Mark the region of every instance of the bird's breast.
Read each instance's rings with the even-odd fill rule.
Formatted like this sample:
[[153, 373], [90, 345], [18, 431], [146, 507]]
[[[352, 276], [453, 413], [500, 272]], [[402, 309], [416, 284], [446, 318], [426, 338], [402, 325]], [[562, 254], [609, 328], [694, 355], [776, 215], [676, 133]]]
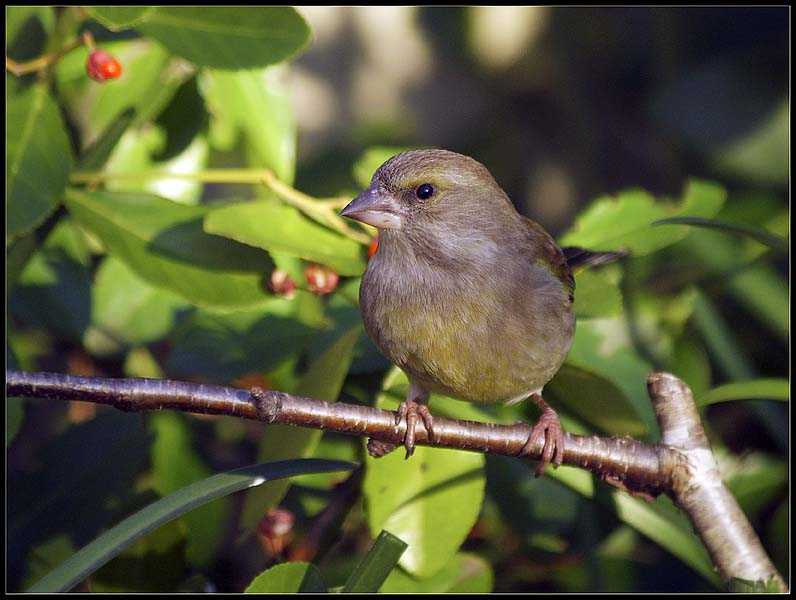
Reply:
[[567, 295], [560, 284], [552, 278], [543, 278], [544, 284], [535, 285], [532, 278], [519, 282], [503, 269], [473, 269], [468, 272], [451, 272], [415, 264], [410, 260], [394, 261], [380, 248], [369, 264], [360, 289], [360, 302], [364, 325], [382, 352], [410, 376], [432, 391], [467, 400], [481, 402], [508, 400], [542, 387], [558, 369], [566, 356], [574, 331], [574, 319]]

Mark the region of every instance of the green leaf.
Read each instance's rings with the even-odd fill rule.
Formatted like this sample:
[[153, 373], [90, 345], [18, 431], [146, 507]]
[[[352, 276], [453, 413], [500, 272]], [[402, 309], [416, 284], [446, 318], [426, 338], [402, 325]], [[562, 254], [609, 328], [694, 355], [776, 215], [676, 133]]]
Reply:
[[91, 16], [92, 16], [102, 24], [113, 31], [116, 31], [130, 27], [143, 20], [149, 12], [156, 10], [156, 7], [134, 6], [87, 6], [86, 8]]
[[5, 429], [6, 433], [5, 443], [7, 449], [13, 441], [20, 429], [24, 419], [25, 409], [25, 402], [23, 398], [12, 397], [8, 397], [5, 403], [6, 425]]
[[640, 435], [647, 433], [647, 428], [617, 382], [608, 378], [604, 371], [594, 372], [583, 366], [577, 367], [570, 363], [563, 365], [559, 371], [545, 387], [545, 392], [551, 393], [556, 403], [567, 408], [570, 412], [604, 432], [611, 434]]
[[[55, 20], [54, 18], [55, 8], [47, 6], [18, 6], [8, 5], [5, 12], [6, 20], [6, 46], [9, 56], [17, 60], [26, 60], [25, 52], [18, 54], [19, 48], [14, 47], [21, 41], [28, 41], [31, 21], [36, 20], [43, 31], [49, 33], [52, 29]], [[20, 40], [16, 39], [19, 34]]]
[[378, 593], [383, 583], [397, 564], [401, 556], [407, 548], [407, 544], [387, 531], [382, 530], [364, 558], [359, 563], [343, 588], [342, 593]]
[[81, 234], [69, 219], [62, 219], [53, 228], [42, 247], [28, 260], [16, 286], [9, 294], [9, 306], [13, 314], [30, 324], [42, 326], [52, 333], [74, 341], [81, 339], [90, 321], [91, 299], [91, 274], [88, 267], [89, 255]]
[[189, 377], [201, 376], [220, 381], [229, 381], [253, 372], [266, 372], [278, 366], [288, 358], [303, 349], [319, 329], [327, 327], [323, 317], [323, 305], [318, 296], [300, 290], [292, 300], [274, 296], [255, 309], [237, 310], [198, 308], [179, 328], [174, 338], [168, 365], [168, 371]]
[[211, 210], [205, 219], [205, 230], [209, 233], [226, 236], [243, 243], [273, 252], [284, 253], [327, 265], [342, 275], [358, 275], [364, 271], [366, 264], [362, 245], [309, 220], [293, 207], [264, 201], [257, 201], [237, 204]]
[[301, 593], [327, 593], [328, 589], [318, 569], [310, 563], [302, 562], [287, 562], [270, 568], [256, 576], [243, 593], [269, 593], [278, 594]]
[[77, 168], [85, 170], [91, 170], [100, 169], [108, 159], [119, 141], [135, 117], [135, 110], [130, 107], [121, 113], [105, 130], [95, 142], [81, 154], [78, 161]]
[[752, 379], [754, 370], [744, 348], [738, 341], [733, 331], [728, 325], [714, 304], [701, 290], [696, 290], [694, 298], [694, 310], [693, 317], [697, 327], [718, 367], [729, 379]]
[[606, 251], [626, 249], [635, 257], [650, 253], [680, 240], [689, 232], [687, 228], [663, 228], [653, 227], [653, 223], [662, 219], [683, 216], [708, 218], [714, 216], [724, 203], [725, 193], [721, 187], [711, 183], [692, 179], [688, 182], [681, 205], [675, 206], [657, 201], [644, 190], [631, 190], [622, 192], [615, 197], [602, 197], [597, 199], [578, 216], [572, 229], [562, 236], [559, 243], [563, 246], [578, 246], [596, 251]]
[[716, 387], [708, 391], [697, 398], [697, 405], [702, 406], [731, 400], [754, 399], [771, 399], [785, 401], [789, 401], [790, 393], [790, 382], [786, 379], [765, 378], [726, 384]]
[[494, 573], [489, 563], [478, 555], [467, 553], [458, 553], [441, 569], [431, 577], [420, 579], [413, 578], [398, 568], [392, 571], [382, 586], [380, 592], [386, 594], [415, 594], [430, 593], [441, 594], [446, 593], [455, 594], [474, 593], [485, 594], [493, 592], [494, 578]]
[[717, 458], [722, 476], [727, 486], [743, 511], [751, 520], [756, 521], [762, 517], [761, 513], [768, 510], [779, 498], [786, 497], [789, 480], [789, 468], [786, 460], [778, 460], [769, 455], [758, 452], [752, 452], [739, 456], [717, 452]]
[[[562, 381], [552, 380], [553, 389], [564, 387], [566, 391], [561, 391], [556, 395], [583, 418], [615, 434], [624, 433], [656, 435], [658, 429], [646, 388], [646, 377], [652, 370], [651, 366], [638, 356], [626, 338], [624, 322], [620, 319], [596, 319], [579, 322], [566, 364], [581, 370], [577, 377], [574, 371], [565, 370]], [[577, 380], [584, 377], [590, 381], [589, 385], [598, 385], [595, 376], [605, 381], [596, 388], [595, 401], [599, 402], [600, 410], [593, 409], [589, 399], [590, 391], [585, 385], [578, 385]]]
[[218, 474], [188, 486], [161, 499], [129, 517], [83, 548], [28, 590], [34, 593], [66, 592], [133, 542], [158, 527], [205, 503], [241, 490], [260, 485], [267, 481], [310, 472], [351, 469], [355, 465], [338, 461], [304, 459], [250, 466]]
[[[356, 342], [361, 333], [361, 325], [349, 330], [338, 339], [313, 363], [292, 392], [297, 395], [330, 402], [336, 402], [349, 368]], [[274, 460], [311, 456], [317, 446], [322, 434], [320, 430], [282, 425], [269, 425], [264, 428], [258, 452], [258, 460]], [[250, 531], [265, 511], [276, 506], [282, 500], [290, 485], [290, 480], [271, 483], [247, 495], [241, 520], [244, 531]]]
[[730, 290], [739, 302], [755, 317], [768, 327], [783, 341], [789, 340], [790, 330], [790, 292], [788, 279], [771, 265], [756, 265], [744, 269], [732, 277], [728, 282]]
[[[165, 496], [195, 482], [210, 476], [212, 472], [199, 455], [194, 446], [190, 429], [183, 416], [175, 412], [162, 412], [150, 416], [149, 421], [150, 426], [155, 432], [155, 439], [152, 448], [152, 465], [155, 482], [153, 487], [159, 495]], [[221, 498], [187, 513], [183, 517], [188, 533], [187, 558], [193, 566], [206, 566], [213, 557], [221, 541], [226, 520], [232, 507], [228, 498]]]
[[139, 193], [88, 192], [71, 189], [67, 191], [67, 206], [74, 218], [98, 237], [113, 254], [152, 285], [167, 289], [188, 301], [200, 305], [234, 308], [258, 305], [270, 298], [263, 281], [271, 269], [271, 263], [266, 253], [221, 237], [209, 235], [202, 230], [202, 220], [209, 210], [205, 207], [184, 205], [158, 197]]
[[[92, 574], [90, 579], [91, 593], [161, 593], [165, 590], [175, 590], [181, 582], [188, 566], [186, 562], [186, 529], [182, 520], [173, 520], [136, 540], [115, 557]], [[72, 555], [74, 551], [41, 574], [39, 578]], [[145, 501], [150, 502], [156, 500], [149, 493]]]
[[353, 175], [356, 182], [360, 187], [364, 188], [368, 187], [375, 172], [385, 161], [395, 155], [415, 148], [410, 147], [390, 146], [374, 146], [366, 150], [356, 161], [353, 167]]
[[[755, 243], [743, 243], [713, 230], [703, 229], [691, 234], [684, 243], [683, 254], [692, 257], [707, 268], [714, 275], [721, 278], [738, 301], [756, 318], [766, 325], [784, 341], [788, 341], [790, 332], [789, 313], [790, 299], [787, 279], [770, 265], [749, 262], [758, 258], [765, 248]], [[777, 216], [760, 219], [768, 230], [777, 231], [780, 235], [787, 234], [787, 222]], [[742, 207], [751, 206], [755, 211], [767, 210], [765, 198], [754, 196], [743, 199]], [[730, 215], [737, 223], [740, 215]], [[785, 218], [787, 210], [777, 211]]]
[[305, 20], [295, 9], [287, 7], [164, 7], [160, 6], [143, 8], [95, 7], [92, 11], [95, 17], [111, 29], [117, 30], [133, 26], [139, 31], [157, 40], [172, 52], [199, 65], [223, 69], [245, 69], [276, 63], [297, 55], [311, 40], [311, 32]]
[[576, 273], [575, 308], [578, 319], [619, 316], [622, 312], [622, 296], [619, 286], [621, 270], [613, 268], [605, 267], [600, 269], [588, 269]]
[[[416, 577], [429, 577], [444, 567], [456, 553], [472, 528], [479, 514], [484, 495], [484, 455], [477, 453], [428, 447], [417, 447], [413, 456], [407, 461], [400, 449], [379, 459], [367, 456], [363, 488], [366, 503], [368, 524], [373, 534], [385, 529], [407, 542], [410, 546], [400, 559], [401, 566]], [[377, 399], [377, 407], [394, 411], [403, 397], [394, 395], [406, 386], [405, 376], [396, 369], [386, 377], [382, 392]]]
[[58, 107], [49, 94], [46, 83], [38, 83], [7, 98], [6, 123], [6, 244], [36, 227], [59, 205], [73, 162], [71, 147]]
[[211, 140], [220, 149], [228, 149], [237, 137], [237, 132], [241, 132], [245, 140], [248, 162], [252, 167], [271, 169], [281, 181], [291, 184], [294, 178], [297, 129], [291, 99], [282, 81], [285, 71], [279, 67], [258, 70], [230, 72], [226, 71], [206, 70], [199, 75], [199, 87], [212, 116], [211, 127]]
[[37, 451], [39, 467], [29, 472], [15, 473], [14, 484], [7, 492], [8, 520], [7, 553], [12, 562], [18, 562], [19, 558], [28, 555], [28, 551], [59, 535], [66, 535], [78, 545], [84, 544], [117, 519], [119, 507], [130, 503], [135, 493], [135, 482], [146, 465], [149, 452], [150, 437], [140, 415], [124, 414], [118, 411], [100, 411], [95, 418], [70, 427]]
[[789, 248], [789, 244], [787, 239], [774, 234], [763, 228], [739, 223], [735, 223], [717, 219], [708, 219], [692, 217], [676, 217], [657, 221], [652, 225], [677, 224], [683, 224], [714, 229], [748, 237], [757, 241], [777, 251], [787, 253]]
[[607, 489], [603, 483], [595, 483], [595, 479], [589, 472], [579, 469], [567, 467], [562, 467], [553, 471], [548, 471], [549, 475], [587, 498], [596, 500], [598, 504], [672, 554], [693, 569], [708, 581], [718, 588], [721, 583], [708, 554], [685, 515], [677, 509], [667, 497], [662, 496], [653, 504], [634, 498], [628, 494], [614, 489]]
[[97, 270], [91, 290], [91, 324], [84, 336], [84, 344], [89, 351], [95, 354], [106, 355], [120, 352], [131, 346], [143, 345], [161, 339], [175, 327], [178, 319], [178, 313], [191, 307], [187, 302], [163, 289], [153, 287], [134, 273], [125, 263], [113, 256], [107, 256]]

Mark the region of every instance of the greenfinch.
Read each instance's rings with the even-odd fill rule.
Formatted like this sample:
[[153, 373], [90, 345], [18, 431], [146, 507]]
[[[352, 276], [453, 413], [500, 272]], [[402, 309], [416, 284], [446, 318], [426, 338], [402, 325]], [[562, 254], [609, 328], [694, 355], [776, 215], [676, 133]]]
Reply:
[[[477, 403], [516, 402], [530, 397], [543, 411], [520, 454], [526, 454], [543, 435], [544, 447], [537, 474], [541, 474], [551, 459], [556, 467], [564, 458], [564, 436], [557, 413], [541, 398], [543, 387], [560, 368], [570, 349], [575, 329], [573, 272], [565, 253], [541, 226], [520, 214], [487, 169], [473, 158], [445, 150], [416, 150], [395, 155], [377, 169], [368, 188], [346, 206], [340, 214], [378, 228], [379, 247], [369, 261], [360, 286], [360, 308], [365, 328], [380, 350], [406, 373], [410, 384], [406, 401], [400, 404], [395, 425], [406, 419], [405, 445], [408, 457], [413, 453], [416, 427], [420, 420], [433, 441], [433, 418], [426, 405], [431, 392]], [[587, 262], [600, 255], [573, 249], [573, 260]]]

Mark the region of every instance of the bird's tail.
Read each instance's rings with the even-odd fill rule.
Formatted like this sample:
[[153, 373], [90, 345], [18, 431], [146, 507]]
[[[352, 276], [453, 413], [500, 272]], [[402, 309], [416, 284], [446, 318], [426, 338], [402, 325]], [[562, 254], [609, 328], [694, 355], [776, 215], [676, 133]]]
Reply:
[[629, 252], [624, 250], [609, 252], [596, 252], [577, 247], [564, 247], [562, 250], [569, 266], [573, 269], [577, 267], [590, 267], [603, 264], [609, 262], [628, 256]]

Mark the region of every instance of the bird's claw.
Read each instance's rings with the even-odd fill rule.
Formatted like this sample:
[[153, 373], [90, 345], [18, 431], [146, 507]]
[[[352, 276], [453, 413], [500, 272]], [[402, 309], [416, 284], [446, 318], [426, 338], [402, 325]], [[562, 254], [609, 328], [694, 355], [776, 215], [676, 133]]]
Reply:
[[534, 402], [542, 408], [542, 414], [537, 424], [532, 427], [530, 435], [518, 454], [520, 456], [524, 456], [530, 453], [540, 436], [544, 436], [544, 445], [542, 455], [538, 466], [535, 472], [535, 477], [541, 476], [552, 459], [554, 469], [562, 464], [564, 456], [564, 433], [557, 413], [545, 403], [541, 396], [536, 394], [532, 398]]
[[433, 439], [434, 435], [433, 424], [433, 418], [427, 406], [412, 400], [400, 402], [395, 419], [396, 426], [400, 425], [402, 420], [406, 419], [406, 430], [404, 438], [404, 445], [406, 449], [406, 456], [407, 460], [414, 452], [415, 444], [415, 432], [419, 419], [423, 421], [423, 425], [427, 432], [429, 440]]

